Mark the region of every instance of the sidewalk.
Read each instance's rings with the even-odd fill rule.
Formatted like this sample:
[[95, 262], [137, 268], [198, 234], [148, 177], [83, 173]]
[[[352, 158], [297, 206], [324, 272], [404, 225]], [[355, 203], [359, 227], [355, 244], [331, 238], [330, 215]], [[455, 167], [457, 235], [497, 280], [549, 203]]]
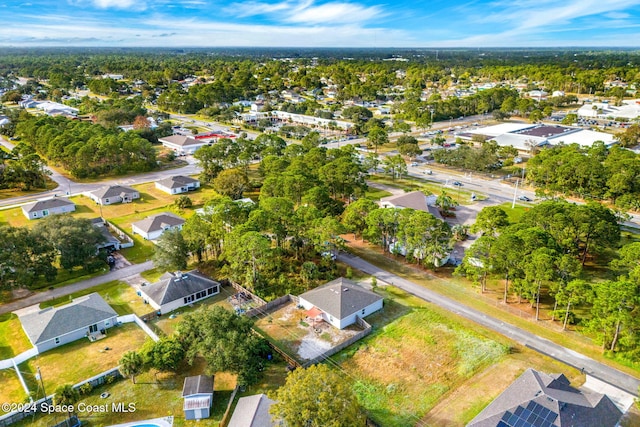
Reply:
[[153, 261], [148, 261], [143, 263], [133, 265], [117, 270], [108, 273], [104, 275], [95, 277], [66, 286], [39, 292], [28, 297], [0, 305], [0, 314], [11, 312], [55, 298], [67, 295], [99, 285], [111, 281], [123, 279], [153, 268]]

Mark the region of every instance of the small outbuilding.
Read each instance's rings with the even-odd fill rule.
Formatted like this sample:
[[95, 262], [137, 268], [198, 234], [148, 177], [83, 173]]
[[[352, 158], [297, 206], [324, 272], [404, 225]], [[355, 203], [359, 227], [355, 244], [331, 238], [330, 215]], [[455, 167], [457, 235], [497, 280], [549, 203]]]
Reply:
[[300, 295], [299, 304], [306, 310], [311, 310], [314, 319], [321, 318], [338, 329], [342, 329], [356, 322], [357, 317], [363, 318], [383, 308], [383, 298], [377, 294], [360, 286], [354, 282], [345, 278], [338, 278], [326, 284]]
[[197, 376], [185, 377], [182, 395], [184, 402], [183, 407], [186, 420], [197, 420], [209, 418], [213, 397], [213, 388], [214, 380], [213, 376], [199, 375]]

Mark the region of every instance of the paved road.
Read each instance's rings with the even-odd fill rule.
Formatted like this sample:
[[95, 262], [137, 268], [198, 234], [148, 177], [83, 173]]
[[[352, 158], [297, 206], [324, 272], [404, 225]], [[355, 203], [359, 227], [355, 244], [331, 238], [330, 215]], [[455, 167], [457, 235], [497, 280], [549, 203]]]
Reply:
[[353, 255], [345, 253], [340, 253], [337, 259], [368, 274], [373, 275], [384, 282], [389, 283], [416, 296], [504, 335], [525, 346], [563, 362], [578, 369], [584, 368], [585, 372], [592, 376], [615, 386], [636, 396], [640, 383], [639, 379], [612, 368], [583, 355], [492, 317], [439, 294], [398, 276], [381, 269]]
[[40, 292], [25, 298], [8, 303], [0, 305], [0, 314], [11, 312], [20, 309], [52, 299], [67, 295], [99, 285], [110, 281], [123, 279], [153, 268], [153, 261], [148, 261], [143, 263], [128, 266], [121, 269], [110, 272], [104, 275], [95, 277], [63, 287], [56, 288], [53, 290]]

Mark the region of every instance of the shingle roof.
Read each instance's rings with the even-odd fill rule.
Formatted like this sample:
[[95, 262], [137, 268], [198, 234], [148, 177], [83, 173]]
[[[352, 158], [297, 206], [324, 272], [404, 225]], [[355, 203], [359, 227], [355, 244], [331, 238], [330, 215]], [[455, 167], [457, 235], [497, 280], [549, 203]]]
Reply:
[[108, 186], [98, 189], [90, 193], [101, 199], [104, 198], [120, 196], [123, 194], [131, 194], [137, 192], [135, 189], [124, 186], [117, 185], [113, 186]]
[[381, 204], [385, 202], [397, 207], [414, 209], [430, 213], [435, 217], [442, 220], [443, 219], [440, 213], [436, 207], [427, 205], [427, 197], [422, 191], [414, 191], [407, 193], [394, 196], [390, 196], [380, 199]]
[[227, 427], [269, 427], [277, 425], [272, 419], [269, 410], [274, 401], [270, 399], [264, 394], [248, 396], [239, 399], [232, 416]]
[[512, 427], [516, 425], [524, 427], [557, 427], [570, 426], [593, 427], [612, 427], [616, 425], [623, 414], [606, 395], [591, 392], [581, 391], [570, 386], [568, 379], [563, 374], [551, 375], [528, 369], [499, 396], [469, 423], [467, 427]]
[[196, 270], [193, 270], [186, 273], [182, 273], [179, 275], [168, 273], [162, 276], [159, 281], [144, 288], [144, 292], [148, 297], [159, 305], [163, 305], [204, 290], [220, 283], [204, 275]]
[[164, 212], [159, 214], [147, 217], [140, 221], [131, 224], [146, 233], [148, 233], [164, 229], [167, 226], [172, 227], [181, 225], [185, 223], [185, 220], [177, 215], [169, 212]]
[[358, 312], [377, 301], [384, 299], [371, 291], [365, 289], [350, 280], [343, 278], [339, 278], [299, 296], [325, 312], [338, 319], [342, 319]]
[[180, 146], [197, 145], [203, 145], [208, 143], [206, 142], [197, 140], [188, 136], [180, 135], [172, 135], [167, 137], [159, 138], [159, 142], [164, 143], [164, 142]]
[[25, 331], [32, 343], [36, 344], [41, 343], [66, 334], [89, 326], [118, 315], [104, 300], [98, 293], [93, 293], [86, 296], [78, 298], [72, 302], [63, 306], [50, 308], [21, 316], [20, 320]]
[[22, 206], [23, 211], [29, 213], [43, 210], [72, 205], [74, 205], [74, 203], [67, 199], [63, 197], [55, 197], [50, 199], [38, 201]]
[[170, 177], [157, 181], [157, 183], [165, 187], [173, 189], [174, 188], [179, 188], [185, 185], [191, 184], [199, 182], [198, 180], [187, 176], [183, 176], [179, 175], [180, 176], [174, 176]]
[[205, 375], [198, 375], [198, 376], [185, 377], [183, 388], [182, 397], [193, 396], [191, 395], [200, 394], [213, 393], [213, 377]]

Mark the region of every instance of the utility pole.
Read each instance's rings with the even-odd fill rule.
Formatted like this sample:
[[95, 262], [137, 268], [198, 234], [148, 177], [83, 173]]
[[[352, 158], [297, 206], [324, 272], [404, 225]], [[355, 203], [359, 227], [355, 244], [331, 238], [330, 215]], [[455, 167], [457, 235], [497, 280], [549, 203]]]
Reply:
[[517, 179], [515, 188], [514, 193], [512, 205], [512, 209], [515, 208], [516, 199], [517, 195], [518, 186], [519, 182], [519, 179]]

